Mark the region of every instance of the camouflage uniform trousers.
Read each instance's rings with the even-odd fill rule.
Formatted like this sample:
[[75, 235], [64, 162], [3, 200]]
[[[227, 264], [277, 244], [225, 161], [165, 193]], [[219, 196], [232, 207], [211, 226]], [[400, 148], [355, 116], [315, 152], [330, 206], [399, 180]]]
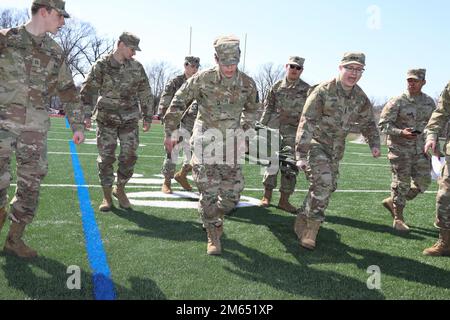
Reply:
[[113, 165], [116, 160], [116, 156], [115, 152], [117, 147], [117, 138], [120, 142], [120, 154], [118, 159], [117, 184], [120, 185], [125, 185], [132, 177], [134, 173], [134, 168], [138, 158], [137, 155], [137, 150], [139, 146], [139, 130], [138, 123], [134, 121], [132, 122], [118, 125], [104, 124], [97, 121], [98, 125], [97, 132], [97, 146], [99, 153], [97, 161], [101, 185], [105, 187], [111, 187], [114, 183], [114, 170]]
[[423, 193], [427, 190], [431, 183], [431, 161], [423, 154], [417, 154], [405, 152], [401, 155], [394, 157], [390, 154], [392, 173], [391, 195], [395, 207], [403, 209], [405, 206], [407, 201], [414, 199], [419, 193]]
[[[280, 192], [286, 194], [291, 195], [295, 192], [295, 188], [297, 183], [297, 175], [293, 172], [282, 166], [279, 171], [281, 171], [281, 183]], [[278, 172], [274, 174], [266, 170], [263, 180], [263, 184], [266, 189], [272, 190], [276, 188], [277, 184]], [[296, 137], [294, 131], [294, 135], [292, 136], [283, 137], [281, 144], [280, 150], [288, 146], [295, 150], [295, 141]]]
[[234, 210], [239, 203], [241, 194], [244, 188], [244, 178], [241, 166], [232, 167], [227, 165], [193, 165], [193, 177], [200, 194], [199, 208], [199, 212], [204, 224], [211, 224], [218, 226], [223, 224], [224, 215]]
[[436, 204], [437, 211], [436, 218], [435, 226], [440, 229], [450, 230], [450, 171], [449, 167], [450, 163], [450, 157], [447, 157], [445, 165], [442, 171], [442, 177], [439, 181], [439, 190], [437, 195]]
[[[176, 163], [171, 160], [166, 149], [166, 156], [163, 165], [161, 173], [164, 175], [165, 179], [173, 179], [175, 175], [176, 171]], [[192, 135], [194, 125], [196, 118], [196, 113], [194, 118], [188, 113], [181, 122], [180, 129], [184, 129]], [[187, 171], [191, 171], [192, 167], [190, 163], [190, 158], [185, 155], [182, 169]], [[186, 140], [186, 147], [185, 151], [190, 152], [186, 150], [189, 148], [190, 150], [190, 142]]]
[[325, 221], [325, 211], [328, 207], [331, 196], [337, 189], [337, 182], [339, 175], [339, 161], [325, 151], [323, 147], [319, 145], [312, 145], [308, 157], [308, 166], [306, 173], [310, 186], [309, 191], [304, 201], [303, 205], [300, 209], [300, 213], [311, 219], [318, 221]]
[[10, 164], [13, 151], [15, 151], [16, 157], [16, 164], [17, 186], [15, 196], [11, 202], [11, 206], [10, 215], [13, 220], [29, 224], [33, 221], [38, 206], [41, 182], [48, 173], [47, 146], [47, 132], [30, 132], [22, 131], [14, 132], [7, 130], [0, 129], [0, 208], [6, 207], [7, 203], [7, 191], [12, 179], [11, 169]]

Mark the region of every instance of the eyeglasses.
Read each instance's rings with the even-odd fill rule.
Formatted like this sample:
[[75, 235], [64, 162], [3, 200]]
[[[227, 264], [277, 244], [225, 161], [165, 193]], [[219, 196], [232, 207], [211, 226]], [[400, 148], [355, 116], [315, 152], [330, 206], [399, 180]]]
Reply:
[[302, 67], [295, 65], [291, 65], [293, 64], [289, 65], [290, 69], [295, 69], [299, 71], [303, 70], [303, 67]]
[[357, 74], [361, 74], [366, 70], [362, 68], [356, 68], [344, 66], [345, 69], [350, 72], [353, 73], [353, 72]]

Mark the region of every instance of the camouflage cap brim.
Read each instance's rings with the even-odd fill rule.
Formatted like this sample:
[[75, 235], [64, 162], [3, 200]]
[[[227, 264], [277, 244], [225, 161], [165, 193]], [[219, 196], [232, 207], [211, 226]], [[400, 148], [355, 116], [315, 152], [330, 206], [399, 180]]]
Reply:
[[296, 62], [288, 62], [288, 65], [294, 65], [299, 67], [303, 67], [304, 66]]
[[68, 11], [58, 9], [54, 9], [56, 10], [61, 14], [62, 14], [64, 18], [70, 18], [70, 15], [66, 12]]
[[188, 56], [186, 57], [185, 58], [185, 63], [191, 65], [191, 66], [199, 68], [200, 66], [200, 58], [192, 56]]
[[345, 53], [343, 58], [341, 61], [340, 65], [342, 66], [346, 66], [352, 64], [356, 64], [365, 67], [366, 65], [366, 58], [364, 53], [358, 52], [349, 52]]
[[47, 6], [55, 10], [65, 18], [70, 18], [70, 16], [66, 10], [65, 9], [65, 1], [61, 0], [33, 0], [33, 5], [40, 5]]
[[232, 59], [221, 59], [219, 58], [220, 65], [221, 64], [226, 66], [233, 65], [238, 65], [240, 61], [241, 60], [236, 58]]
[[416, 75], [408, 75], [407, 80], [412, 79], [419, 80], [423, 80], [423, 79]]
[[412, 69], [407, 72], [407, 80], [411, 79], [420, 80], [422, 81], [426, 79], [426, 69]]
[[214, 48], [215, 48], [219, 63], [223, 65], [235, 65], [239, 64], [240, 60], [241, 53], [240, 48], [240, 43], [239, 39], [233, 36], [224, 36], [220, 37], [214, 41]]
[[294, 57], [290, 57], [289, 60], [287, 64], [290, 65], [295, 65], [299, 67], [303, 67], [304, 65], [305, 59], [297, 56], [292, 56]]
[[140, 40], [137, 36], [133, 34], [128, 32], [123, 32], [119, 38], [119, 42], [120, 41], [127, 47], [136, 51], [141, 51], [140, 47], [139, 46]]
[[341, 66], [346, 66], [352, 64], [357, 64], [361, 66], [365, 67], [365, 64], [360, 63], [362, 62], [356, 61], [348, 61], [341, 63]]

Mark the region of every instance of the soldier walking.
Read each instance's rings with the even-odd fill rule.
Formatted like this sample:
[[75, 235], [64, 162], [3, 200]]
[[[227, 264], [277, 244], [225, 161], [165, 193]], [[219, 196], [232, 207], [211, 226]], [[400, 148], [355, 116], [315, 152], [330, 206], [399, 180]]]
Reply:
[[77, 145], [84, 141], [84, 126], [80, 100], [70, 70], [65, 61], [65, 57], [61, 48], [47, 33], [55, 35], [64, 24], [69, 15], [65, 10], [65, 2], [61, 0], [33, 0], [31, 10], [31, 20], [24, 25], [15, 28], [0, 30], [0, 232], [6, 220], [7, 192], [12, 178], [10, 164], [12, 154], [15, 150], [16, 160], [17, 188], [11, 204], [9, 217], [12, 221], [4, 248], [6, 252], [22, 258], [33, 258], [37, 256], [37, 252], [25, 244], [22, 239], [25, 228], [35, 217], [38, 206], [41, 182], [48, 172], [47, 147], [47, 135], [50, 125], [49, 115], [47, 110], [52, 96], [59, 95], [74, 134], [73, 139]]
[[[92, 67], [81, 89], [81, 97], [85, 106], [87, 122], [93, 116], [97, 122], [97, 146], [99, 153], [97, 161], [101, 185], [103, 189], [103, 200], [98, 209], [103, 212], [111, 211], [113, 205], [112, 194], [118, 199], [120, 207], [124, 209], [130, 209], [131, 205], [125, 191], [125, 186], [132, 177], [137, 159], [137, 150], [139, 146], [139, 119], [143, 117], [143, 131], [148, 132], [151, 126], [153, 113], [154, 100], [146, 73], [141, 63], [133, 58], [137, 51], [141, 51], [139, 47], [140, 38], [125, 31], [119, 38], [116, 48], [113, 52], [100, 58]], [[120, 154], [118, 159], [117, 182], [113, 189], [114, 179], [114, 170], [113, 165], [116, 160], [117, 139], [120, 141]], [[95, 111], [91, 109], [95, 104]]]
[[[273, 129], [277, 129], [282, 137], [281, 148], [290, 147], [293, 153], [291, 158], [294, 158], [295, 142], [297, 129], [310, 86], [300, 78], [303, 72], [305, 59], [297, 56], [290, 57], [286, 67], [286, 75], [284, 79], [279, 81], [273, 85], [268, 94], [264, 104], [264, 111], [260, 122], [265, 125]], [[280, 191], [281, 195], [278, 207], [283, 210], [290, 213], [296, 213], [297, 209], [289, 203], [290, 196], [294, 193], [297, 180], [297, 174], [283, 165], [281, 168], [281, 184]], [[261, 207], [269, 207], [272, 197], [273, 191], [277, 185], [277, 180], [278, 172], [274, 174], [267, 169], [263, 182], [265, 189], [263, 198], [261, 202]]]
[[346, 138], [352, 126], [357, 124], [363, 135], [368, 141], [373, 157], [380, 158], [380, 137], [374, 117], [372, 104], [362, 89], [357, 84], [363, 75], [365, 64], [365, 55], [361, 53], [346, 53], [343, 58], [339, 67], [339, 76], [333, 80], [325, 82], [316, 87], [307, 99], [298, 129], [296, 141], [297, 163], [300, 170], [306, 170], [310, 184], [310, 188], [303, 205], [298, 214], [295, 224], [295, 231], [302, 247], [312, 250], [316, 248], [316, 238], [321, 225], [325, 220], [325, 211], [328, 206], [331, 195], [337, 190], [337, 180], [339, 176], [339, 164], [344, 155]]
[[400, 96], [390, 100], [383, 110], [379, 124], [380, 130], [388, 136], [389, 159], [391, 163], [392, 173], [391, 196], [383, 201], [383, 205], [392, 215], [394, 229], [401, 232], [409, 232], [410, 230], [404, 219], [404, 210], [407, 201], [415, 199], [420, 193], [424, 193], [431, 183], [431, 160], [424, 151], [425, 139], [423, 132], [436, 106], [434, 100], [421, 91], [426, 82], [426, 69], [414, 69], [407, 72], [408, 91]]
[[[164, 117], [170, 104], [176, 93], [187, 80], [197, 73], [200, 66], [200, 58], [192, 56], [188, 56], [185, 58], [184, 69], [184, 73], [169, 81], [161, 97], [158, 113]], [[163, 165], [162, 172], [164, 176], [164, 182], [162, 188], [162, 192], [166, 194], [172, 194], [171, 181], [173, 178], [186, 190], [191, 192], [192, 188], [187, 179], [187, 175], [192, 171], [192, 167], [190, 164], [190, 155], [185, 155], [186, 158], [180, 171], [176, 173], [176, 163], [173, 162], [170, 156], [170, 153], [166, 152], [166, 157]], [[186, 130], [191, 136], [196, 117], [198, 112], [198, 104], [194, 101], [189, 101], [188, 103], [189, 107], [182, 116], [180, 127]], [[188, 152], [189, 147], [184, 150]]]
[[[450, 213], [449, 209], [450, 205], [450, 175], [449, 171], [450, 161], [450, 140], [447, 136], [446, 144], [444, 149], [446, 157], [445, 167], [442, 172], [443, 174], [439, 182], [439, 189], [436, 202], [436, 206], [437, 212], [436, 216], [435, 227], [439, 229], [439, 238], [435, 245], [423, 251], [424, 255], [431, 256], [450, 256]], [[426, 138], [426, 144], [423, 152], [427, 153], [431, 149], [436, 156], [440, 154], [438, 146], [439, 135], [446, 126], [450, 119], [450, 81], [441, 95], [437, 108], [432, 115], [430, 120], [425, 130]]]
[[[200, 193], [199, 212], [207, 232], [208, 241], [207, 250], [208, 255], [220, 255], [222, 251], [221, 238], [223, 231], [224, 215], [234, 210], [240, 199], [240, 195], [244, 188], [244, 179], [241, 166], [234, 155], [230, 160], [229, 153], [235, 155], [235, 151], [245, 149], [245, 143], [238, 146], [233, 141], [223, 140], [227, 135], [227, 130], [241, 130], [246, 131], [254, 128], [258, 106], [256, 85], [252, 78], [237, 69], [241, 53], [239, 40], [234, 37], [221, 37], [214, 42], [215, 56], [217, 66], [199, 73], [188, 80], [176, 94], [165, 116], [165, 144], [168, 152], [172, 151], [178, 140], [177, 136], [171, 136], [177, 128], [188, 102], [194, 100], [198, 101], [198, 114], [193, 130], [192, 143], [194, 150], [192, 159], [194, 180]], [[213, 148], [215, 156], [210, 157], [208, 153]], [[224, 154], [221, 149], [231, 142], [226, 148]]]

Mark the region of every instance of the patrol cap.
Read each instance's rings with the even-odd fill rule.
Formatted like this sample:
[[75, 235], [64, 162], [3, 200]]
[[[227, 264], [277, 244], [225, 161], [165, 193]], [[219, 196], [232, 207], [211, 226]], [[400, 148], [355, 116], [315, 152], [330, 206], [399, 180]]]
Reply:
[[289, 58], [288, 65], [296, 65], [300, 67], [303, 67], [304, 65], [305, 59], [297, 56], [292, 56]]
[[426, 69], [412, 69], [407, 72], [407, 79], [411, 79], [422, 80], [422, 81], [426, 79]]
[[66, 18], [70, 18], [70, 16], [65, 10], [65, 1], [63, 0], [33, 0], [32, 5], [42, 5], [50, 7], [54, 9], [61, 14]]
[[351, 64], [358, 64], [362, 66], [365, 66], [366, 58], [364, 53], [354, 52], [348, 52], [346, 53], [345, 53], [343, 58], [341, 62], [341, 66], [345, 66]]
[[214, 46], [219, 62], [224, 65], [230, 65], [239, 64], [240, 60], [241, 52], [240, 47], [240, 41], [237, 37], [233, 36], [222, 36], [214, 41]]
[[200, 58], [198, 57], [192, 56], [189, 56], [185, 57], [185, 64], [188, 64], [192, 66], [199, 67], [200, 67]]
[[137, 51], [141, 51], [141, 49], [139, 47], [140, 39], [136, 36], [134, 34], [127, 32], [125, 32], [119, 37], [119, 41], [123, 42], [126, 46]]

